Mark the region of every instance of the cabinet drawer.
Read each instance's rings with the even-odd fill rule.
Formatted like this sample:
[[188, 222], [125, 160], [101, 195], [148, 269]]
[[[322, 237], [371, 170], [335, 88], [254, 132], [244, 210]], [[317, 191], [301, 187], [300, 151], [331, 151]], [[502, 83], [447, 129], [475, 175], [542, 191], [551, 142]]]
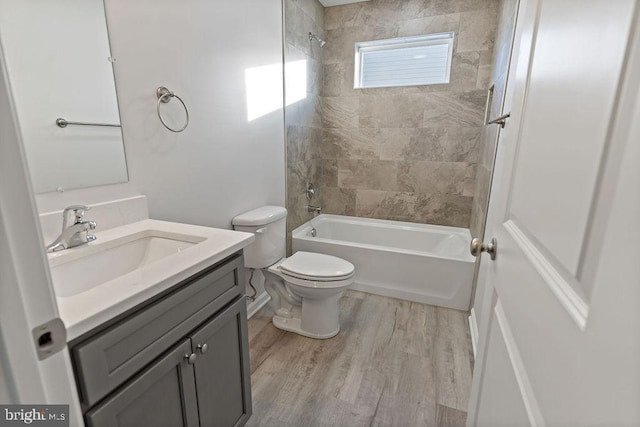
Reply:
[[133, 314], [106, 330], [74, 347], [72, 354], [76, 368], [82, 401], [85, 406], [91, 406], [135, 374], [188, 333], [244, 291], [244, 269], [242, 256], [237, 256], [209, 273], [195, 278], [161, 300]]

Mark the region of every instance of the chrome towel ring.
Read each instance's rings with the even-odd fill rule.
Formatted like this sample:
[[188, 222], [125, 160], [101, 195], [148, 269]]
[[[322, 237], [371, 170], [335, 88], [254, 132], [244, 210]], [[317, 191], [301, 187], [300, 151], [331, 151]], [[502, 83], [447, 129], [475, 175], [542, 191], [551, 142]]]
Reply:
[[[169, 130], [173, 132], [178, 133], [184, 131], [187, 127], [189, 123], [189, 112], [187, 107], [183, 100], [176, 94], [165, 87], [157, 87], [156, 94], [158, 99], [157, 104], [157, 113], [160, 120], [163, 125]], [[171, 98], [175, 98], [181, 103], [184, 108], [186, 114], [186, 118], [185, 123], [180, 129], [174, 129], [169, 126], [165, 121], [162, 115], [160, 110], [161, 104], [169, 102]]]

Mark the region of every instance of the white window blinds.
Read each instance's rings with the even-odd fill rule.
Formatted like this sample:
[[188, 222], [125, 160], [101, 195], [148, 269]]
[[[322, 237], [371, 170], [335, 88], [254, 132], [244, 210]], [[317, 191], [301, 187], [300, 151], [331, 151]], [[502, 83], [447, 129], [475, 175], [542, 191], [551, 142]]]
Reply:
[[444, 33], [431, 35], [356, 43], [356, 70], [354, 87], [362, 88], [423, 85], [448, 83], [450, 74], [453, 40], [453, 33]]

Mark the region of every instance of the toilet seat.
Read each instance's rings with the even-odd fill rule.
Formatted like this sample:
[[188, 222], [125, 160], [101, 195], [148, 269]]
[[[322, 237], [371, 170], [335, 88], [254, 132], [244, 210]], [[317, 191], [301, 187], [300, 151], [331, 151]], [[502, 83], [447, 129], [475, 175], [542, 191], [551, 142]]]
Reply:
[[281, 273], [288, 277], [317, 282], [330, 282], [346, 280], [354, 276], [355, 267], [351, 263], [345, 260], [334, 256], [323, 254], [299, 251], [279, 264], [278, 267]]

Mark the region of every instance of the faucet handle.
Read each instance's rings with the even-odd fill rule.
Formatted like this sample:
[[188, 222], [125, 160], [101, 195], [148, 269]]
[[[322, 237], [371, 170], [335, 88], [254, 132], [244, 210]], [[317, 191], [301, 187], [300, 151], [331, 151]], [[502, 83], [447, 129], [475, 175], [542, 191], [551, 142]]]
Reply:
[[90, 210], [91, 208], [87, 206], [83, 205], [72, 205], [65, 208], [64, 211], [65, 214], [69, 212], [80, 213]]
[[90, 207], [82, 205], [72, 205], [65, 208], [63, 214], [63, 230], [69, 226], [83, 221], [84, 217], [84, 212], [91, 209]]
[[97, 223], [94, 221], [89, 221], [88, 223], [90, 230], [95, 230], [97, 226]]

